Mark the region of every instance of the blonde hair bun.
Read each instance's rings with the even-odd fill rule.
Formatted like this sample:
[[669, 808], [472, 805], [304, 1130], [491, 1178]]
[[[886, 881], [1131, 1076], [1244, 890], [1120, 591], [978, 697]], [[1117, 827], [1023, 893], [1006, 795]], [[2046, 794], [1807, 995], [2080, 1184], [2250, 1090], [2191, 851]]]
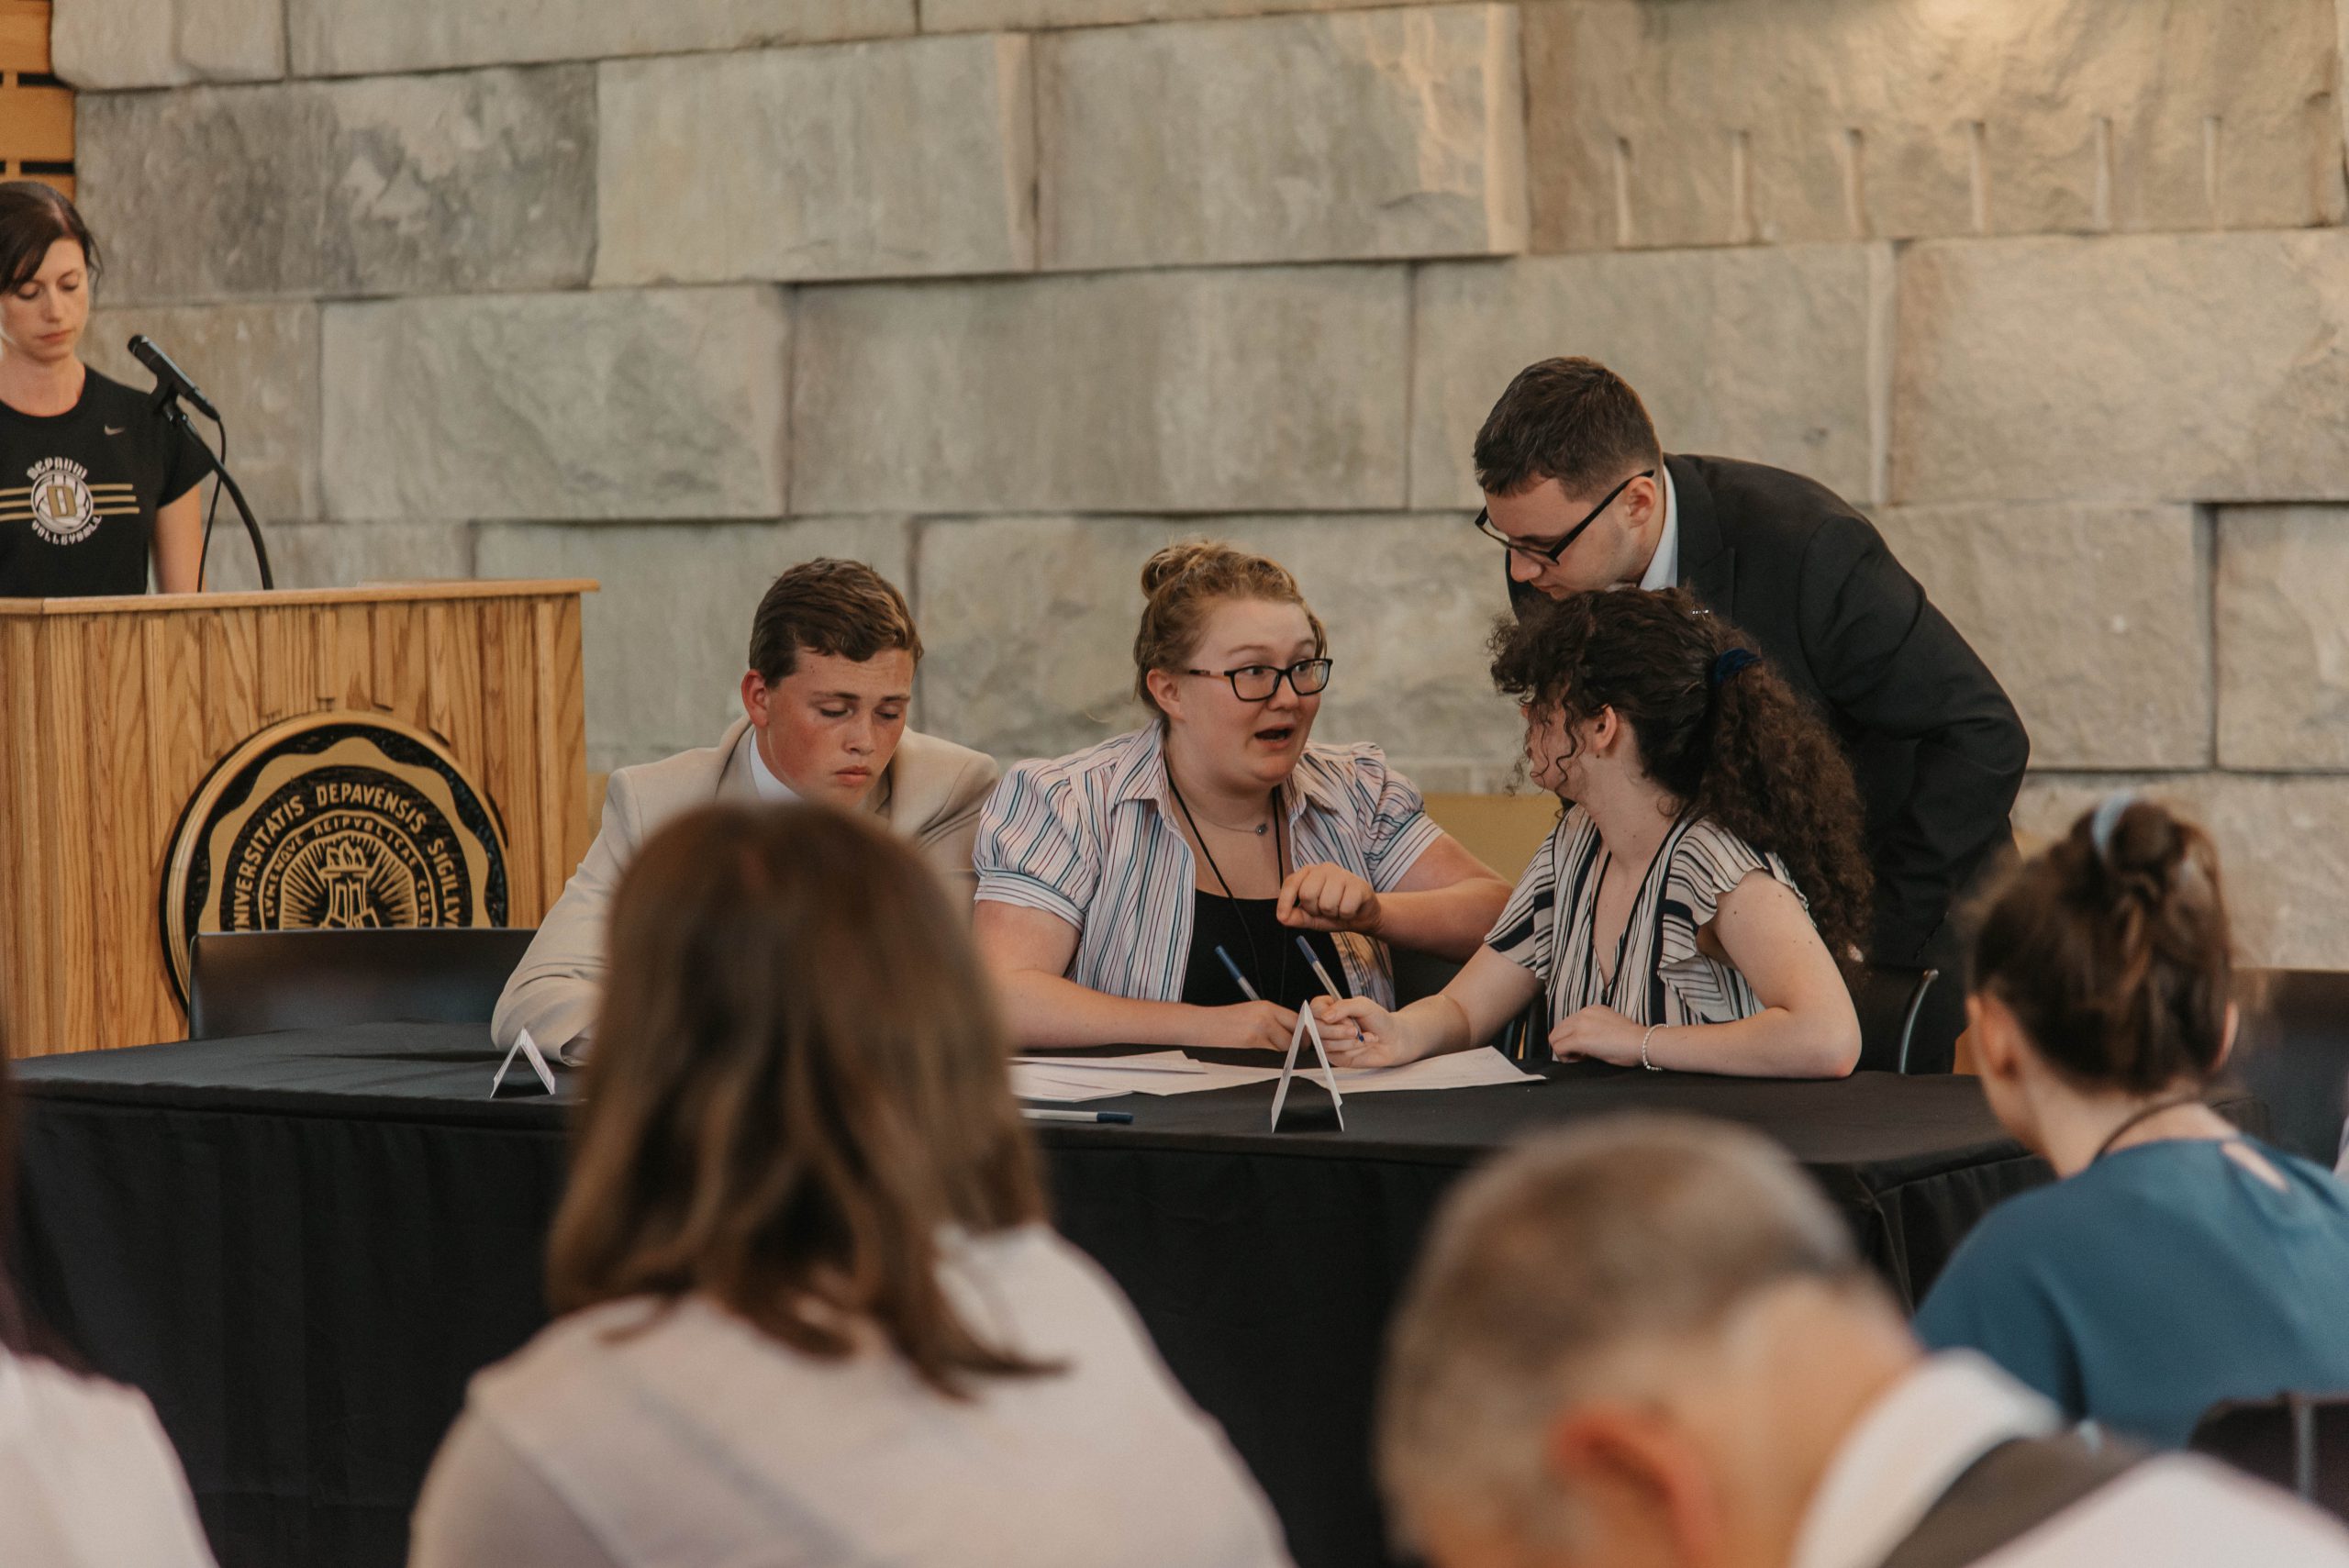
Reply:
[[1141, 584], [1145, 595], [1154, 599], [1163, 590], [1201, 567], [1241, 560], [1241, 552], [1219, 541], [1192, 539], [1165, 546], [1151, 556], [1141, 569]]

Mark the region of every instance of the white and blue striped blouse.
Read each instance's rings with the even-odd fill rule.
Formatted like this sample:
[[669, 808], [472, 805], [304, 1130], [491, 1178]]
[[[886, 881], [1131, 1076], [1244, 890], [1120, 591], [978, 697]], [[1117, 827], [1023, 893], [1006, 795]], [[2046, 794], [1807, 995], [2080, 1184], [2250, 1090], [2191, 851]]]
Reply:
[[[985, 806], [974, 852], [979, 898], [1044, 910], [1077, 929], [1080, 940], [1066, 978], [1103, 993], [1141, 1000], [1180, 1000], [1192, 934], [1195, 872], [1191, 850], [1174, 825], [1159, 730], [1154, 724], [1063, 758], [1020, 762], [1008, 769]], [[1331, 862], [1361, 877], [1381, 893], [1396, 889], [1441, 830], [1425, 813], [1421, 795], [1373, 745], [1334, 746], [1308, 743], [1282, 792], [1294, 866]], [[1351, 992], [1393, 1006], [1391, 967], [1383, 944], [1351, 932], [1334, 936]]]
[[1598, 888], [1609, 858], [1594, 822], [1581, 807], [1570, 809], [1536, 852], [1486, 943], [1542, 981], [1553, 1025], [1590, 1006], [1609, 1006], [1636, 1023], [1675, 1025], [1733, 1022], [1764, 1010], [1742, 972], [1702, 952], [1697, 932], [1714, 918], [1720, 899], [1752, 872], [1764, 871], [1803, 897], [1782, 859], [1759, 852], [1741, 838], [1709, 820], [1683, 819], [1675, 826], [1654, 858], [1631, 911], [1609, 979], [1600, 972], [1595, 940]]

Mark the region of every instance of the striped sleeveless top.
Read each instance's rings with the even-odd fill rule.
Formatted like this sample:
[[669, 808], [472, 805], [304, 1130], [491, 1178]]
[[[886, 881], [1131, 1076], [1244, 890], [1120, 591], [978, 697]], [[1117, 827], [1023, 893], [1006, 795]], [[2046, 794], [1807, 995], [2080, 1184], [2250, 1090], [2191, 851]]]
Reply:
[[1609, 857], [1594, 822], [1580, 807], [1570, 808], [1533, 857], [1486, 943], [1542, 980], [1553, 1025], [1589, 1006], [1608, 1006], [1640, 1024], [1681, 1025], [1733, 1022], [1764, 1010], [1744, 976], [1732, 965], [1709, 958], [1698, 947], [1698, 931], [1713, 919], [1720, 898], [1753, 871], [1764, 871], [1803, 897], [1782, 860], [1761, 852], [1712, 821], [1682, 818], [1666, 837], [1639, 891], [1611, 966], [1613, 980], [1605, 979], [1596, 940], [1597, 895]]

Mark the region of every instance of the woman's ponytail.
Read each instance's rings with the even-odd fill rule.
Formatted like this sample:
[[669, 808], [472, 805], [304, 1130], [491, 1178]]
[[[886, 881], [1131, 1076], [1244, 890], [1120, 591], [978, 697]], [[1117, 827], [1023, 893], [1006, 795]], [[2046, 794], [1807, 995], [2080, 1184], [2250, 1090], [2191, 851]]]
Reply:
[[2215, 1073], [2225, 1052], [2227, 1011], [2232, 993], [2232, 938], [2214, 847], [2205, 831], [2156, 803], [2122, 794], [2079, 817], [2065, 838], [2018, 869], [1991, 898], [1974, 940], [1972, 985], [2011, 1011], [2046, 1060], [2084, 1082], [2149, 1095], [2183, 1079], [2199, 1082]]

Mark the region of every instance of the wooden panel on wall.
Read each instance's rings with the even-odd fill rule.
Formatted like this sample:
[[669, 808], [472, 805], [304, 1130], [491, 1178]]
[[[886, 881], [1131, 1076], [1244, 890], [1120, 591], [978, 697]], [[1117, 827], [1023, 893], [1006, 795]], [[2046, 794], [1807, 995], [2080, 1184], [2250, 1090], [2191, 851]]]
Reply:
[[50, 45], [50, 6], [46, 0], [0, 0], [0, 177], [41, 179], [70, 195], [73, 194], [74, 106], [72, 91], [52, 78]]
[[185, 1026], [171, 987], [157, 917], [169, 841], [185, 806], [216, 764], [257, 731], [285, 717], [341, 709], [384, 714], [435, 733], [495, 807], [507, 840], [509, 925], [534, 925], [584, 852], [587, 838], [579, 595], [593, 583], [405, 584], [356, 590], [76, 601], [0, 600], [0, 789], [12, 808], [0, 813], [0, 1012], [15, 1055], [179, 1039]]

